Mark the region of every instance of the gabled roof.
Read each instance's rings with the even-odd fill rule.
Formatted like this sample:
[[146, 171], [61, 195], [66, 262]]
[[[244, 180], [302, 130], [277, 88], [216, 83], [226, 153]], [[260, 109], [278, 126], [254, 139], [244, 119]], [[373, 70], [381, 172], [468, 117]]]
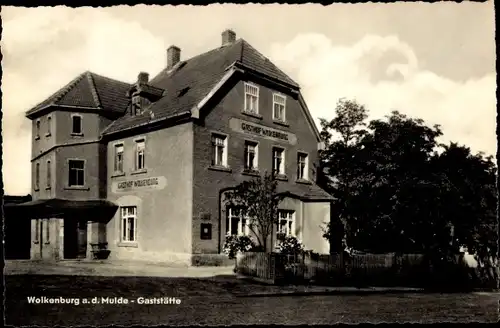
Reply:
[[103, 134], [110, 134], [155, 121], [189, 112], [194, 107], [204, 98], [208, 95], [224, 76], [228, 67], [235, 63], [239, 63], [248, 68], [266, 75], [273, 79], [278, 81], [295, 89], [299, 89], [299, 85], [244, 40], [240, 39], [233, 43], [212, 50], [179, 63], [171, 69], [165, 69], [150, 81], [150, 85], [166, 90], [166, 95], [146, 109], [145, 114], [136, 116], [126, 115], [118, 119], [108, 126]]
[[74, 79], [48, 98], [27, 112], [26, 115], [29, 118], [35, 118], [37, 113], [51, 106], [66, 106], [84, 109], [92, 109], [115, 113], [124, 113], [129, 101], [125, 93], [130, 89], [130, 84], [109, 78], [87, 71]]

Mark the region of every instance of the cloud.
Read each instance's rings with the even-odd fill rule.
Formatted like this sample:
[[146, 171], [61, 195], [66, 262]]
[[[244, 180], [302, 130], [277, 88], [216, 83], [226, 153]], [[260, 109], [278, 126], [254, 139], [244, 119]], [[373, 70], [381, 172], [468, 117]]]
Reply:
[[124, 81], [132, 82], [140, 71], [145, 71], [155, 74], [163, 68], [165, 60], [165, 40], [152, 34], [136, 22], [121, 20], [109, 14], [94, 8], [82, 8], [74, 9], [60, 6], [55, 8], [47, 7], [31, 8], [4, 23], [1, 44], [4, 57], [2, 64], [3, 71], [2, 84], [3, 97], [2, 106], [4, 117], [2, 125], [3, 133], [3, 172], [5, 192], [9, 194], [25, 194], [30, 192], [30, 152], [25, 149], [31, 149], [31, 124], [24, 116], [24, 112], [45, 99], [81, 73], [87, 70]]
[[[455, 81], [420, 68], [417, 57], [411, 47], [396, 36], [383, 36], [369, 35], [350, 46], [337, 46], [326, 36], [319, 34], [300, 34], [287, 43], [278, 43], [271, 46], [270, 59], [286, 72], [297, 79], [301, 86], [313, 116], [331, 119], [334, 113], [335, 104], [339, 98], [355, 99], [366, 106], [370, 113], [369, 119], [381, 119], [393, 110], [397, 110], [412, 117], [424, 119], [428, 124], [440, 124], [444, 134], [440, 141], [444, 142], [455, 141], [470, 147], [475, 152], [481, 151], [493, 155], [496, 151], [496, 77], [494, 73], [475, 79], [464, 81]], [[459, 48], [456, 56], [460, 55]]]

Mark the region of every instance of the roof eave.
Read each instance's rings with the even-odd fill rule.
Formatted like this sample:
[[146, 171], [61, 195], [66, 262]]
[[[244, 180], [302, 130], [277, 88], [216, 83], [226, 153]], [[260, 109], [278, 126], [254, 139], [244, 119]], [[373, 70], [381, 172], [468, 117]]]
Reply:
[[309, 110], [301, 92], [298, 93], [298, 98], [299, 102], [303, 108], [308, 122], [311, 126], [317, 139], [318, 143], [318, 150], [321, 150], [324, 146], [324, 144], [322, 144], [322, 140], [320, 134], [320, 133]]
[[300, 90], [300, 86], [296, 83], [292, 84], [277, 78], [268, 75], [257, 70], [253, 69], [239, 61], [236, 61], [230, 65], [244, 70], [253, 73], [255, 73], [262, 76], [271, 81], [284, 87], [296, 92]]
[[35, 110], [31, 110], [27, 112], [25, 116], [30, 119], [33, 119], [42, 115], [36, 115], [46, 111], [53, 108], [55, 109], [72, 110], [79, 110], [77, 109], [86, 110], [102, 110], [103, 108], [99, 106], [99, 107], [82, 106], [66, 105], [61, 105], [53, 103], [51, 103]]
[[142, 128], [156, 124], [160, 124], [169, 121], [177, 119], [181, 119], [187, 117], [192, 117], [192, 112], [190, 111], [183, 111], [183, 112], [168, 116], [157, 119], [152, 119], [146, 122], [119, 130], [108, 132], [105, 130], [102, 134], [102, 138], [110, 137], [118, 134], [125, 133], [129, 133], [137, 129]]

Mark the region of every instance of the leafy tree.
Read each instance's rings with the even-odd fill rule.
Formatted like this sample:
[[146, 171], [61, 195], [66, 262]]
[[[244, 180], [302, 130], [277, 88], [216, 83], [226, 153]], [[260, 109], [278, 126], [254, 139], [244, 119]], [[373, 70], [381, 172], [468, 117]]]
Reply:
[[285, 196], [277, 193], [277, 182], [272, 175], [266, 172], [264, 176], [256, 177], [250, 180], [245, 181], [236, 186], [234, 190], [225, 194], [225, 200], [229, 206], [239, 207], [242, 215], [250, 218], [249, 229], [257, 239], [258, 245], [267, 251], [267, 245], [268, 239], [278, 221], [278, 206]]
[[352, 186], [356, 172], [354, 160], [354, 155], [359, 149], [359, 141], [366, 133], [365, 127], [366, 125], [367, 111], [365, 107], [352, 100], [340, 99], [337, 104], [335, 111], [335, 118], [329, 121], [322, 118], [320, 122], [322, 129], [320, 134], [325, 145], [324, 150], [320, 151], [319, 155], [320, 161], [320, 169], [318, 173], [318, 184], [333, 195], [336, 199], [333, 205], [331, 221], [327, 225], [324, 235], [330, 242], [332, 251], [338, 252], [343, 250], [344, 228], [350, 229], [348, 225], [352, 223], [353, 218], [350, 214], [349, 208], [351, 199]]
[[[478, 154], [472, 155], [469, 149], [452, 144], [448, 146], [439, 145], [437, 140], [442, 134], [439, 126], [428, 127], [422, 119], [414, 119], [395, 111], [384, 120], [372, 120], [365, 130], [360, 107], [342, 101], [338, 107], [338, 116], [330, 122], [322, 121], [322, 136], [327, 148], [320, 154], [323, 173], [325, 177], [323, 186], [337, 198], [336, 209], [345, 224], [346, 244], [355, 249], [375, 252], [438, 253], [442, 254], [455, 253], [462, 244], [480, 257], [491, 256], [496, 253], [496, 169], [491, 159]], [[325, 238], [332, 239], [335, 231], [331, 228], [325, 232]], [[335, 132], [342, 137], [332, 142]], [[337, 235], [336, 242], [342, 239]]]

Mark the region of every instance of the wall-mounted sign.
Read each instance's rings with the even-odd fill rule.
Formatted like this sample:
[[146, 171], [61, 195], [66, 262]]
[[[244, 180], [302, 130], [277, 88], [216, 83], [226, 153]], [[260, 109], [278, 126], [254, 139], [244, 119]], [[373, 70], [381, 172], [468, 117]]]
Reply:
[[271, 140], [290, 143], [290, 144], [295, 145], [297, 141], [297, 139], [295, 135], [286, 131], [279, 130], [262, 125], [242, 120], [235, 118], [230, 118], [229, 125], [232, 130], [237, 132], [256, 136]]
[[147, 178], [135, 179], [120, 181], [116, 181], [112, 183], [112, 191], [115, 193], [134, 191], [151, 190], [160, 190], [165, 188], [166, 184], [166, 179], [163, 175], [159, 177], [151, 177]]

